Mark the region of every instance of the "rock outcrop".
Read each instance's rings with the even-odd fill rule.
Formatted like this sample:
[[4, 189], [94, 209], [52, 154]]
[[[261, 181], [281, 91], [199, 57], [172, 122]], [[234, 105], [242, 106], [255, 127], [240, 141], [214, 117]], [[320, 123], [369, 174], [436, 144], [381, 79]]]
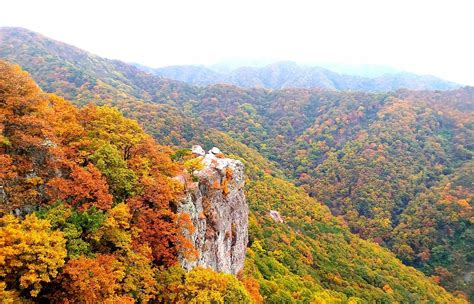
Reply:
[[201, 156], [205, 156], [205, 151], [202, 147], [198, 145], [194, 145], [191, 150], [194, 155]]
[[274, 210], [270, 210], [269, 213], [270, 217], [277, 223], [283, 223], [284, 221], [282, 217], [279, 212]]
[[194, 146], [192, 150], [196, 156], [202, 158], [203, 168], [192, 173], [196, 181], [188, 187], [186, 198], [179, 207], [179, 211], [189, 213], [195, 228], [194, 234], [188, 236], [197, 250], [199, 255], [196, 260], [187, 260], [183, 258], [181, 262], [184, 268], [189, 269], [198, 266], [209, 268], [222, 272], [236, 274], [243, 268], [248, 240], [248, 207], [244, 193], [244, 166], [240, 161], [224, 157], [218, 148], [212, 149], [202, 157], [202, 147]]

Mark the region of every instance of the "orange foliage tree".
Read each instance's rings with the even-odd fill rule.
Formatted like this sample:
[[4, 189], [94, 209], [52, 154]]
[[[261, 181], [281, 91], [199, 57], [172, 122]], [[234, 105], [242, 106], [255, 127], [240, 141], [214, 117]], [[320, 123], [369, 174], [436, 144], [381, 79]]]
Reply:
[[[58, 291], [52, 299], [54, 302], [77, 303], [103, 303], [107, 301], [118, 303], [120, 298], [119, 292], [121, 288], [120, 283], [125, 275], [123, 266], [113, 255], [97, 255], [97, 258], [87, 258], [82, 256], [76, 259], [72, 259], [64, 266], [63, 271], [59, 279], [61, 283], [61, 291]], [[65, 302], [61, 299], [67, 299]]]

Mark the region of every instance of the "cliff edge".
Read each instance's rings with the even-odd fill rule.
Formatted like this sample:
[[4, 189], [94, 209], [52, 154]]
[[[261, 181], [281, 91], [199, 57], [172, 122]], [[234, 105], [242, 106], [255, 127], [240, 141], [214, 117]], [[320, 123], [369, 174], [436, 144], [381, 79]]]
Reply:
[[193, 146], [193, 154], [202, 159], [202, 168], [193, 172], [195, 182], [188, 186], [186, 198], [179, 207], [179, 212], [189, 213], [195, 229], [194, 233], [187, 236], [192, 242], [198, 253], [197, 259], [193, 260], [182, 259], [181, 264], [186, 270], [198, 266], [214, 269], [220, 272], [230, 273], [235, 275], [243, 268], [248, 240], [248, 207], [244, 193], [244, 166], [240, 161], [224, 157], [218, 148], [213, 148], [207, 153], [199, 146]]

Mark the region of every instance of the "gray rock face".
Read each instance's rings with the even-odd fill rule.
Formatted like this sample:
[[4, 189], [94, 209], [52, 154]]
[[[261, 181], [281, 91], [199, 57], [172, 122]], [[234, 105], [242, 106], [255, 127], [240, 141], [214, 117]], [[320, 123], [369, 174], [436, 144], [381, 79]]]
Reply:
[[185, 212], [189, 214], [192, 220], [195, 230], [193, 234], [187, 236], [193, 243], [199, 254], [196, 260], [181, 259], [181, 264], [186, 270], [198, 266], [215, 269], [215, 271], [236, 274], [243, 268], [248, 240], [248, 207], [244, 193], [244, 166], [240, 161], [227, 158], [219, 158], [213, 153], [208, 153], [202, 159], [203, 169], [193, 172], [198, 179], [198, 181], [189, 186], [186, 198], [179, 207], [179, 212]]
[[282, 217], [279, 212], [274, 210], [270, 210], [269, 213], [270, 217], [276, 222], [279, 223], [283, 223], [284, 221]]

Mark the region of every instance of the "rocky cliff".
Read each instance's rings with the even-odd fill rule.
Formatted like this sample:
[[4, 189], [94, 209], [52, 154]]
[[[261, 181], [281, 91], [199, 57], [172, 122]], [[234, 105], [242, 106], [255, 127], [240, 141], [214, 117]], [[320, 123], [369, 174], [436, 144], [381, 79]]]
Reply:
[[182, 260], [183, 268], [190, 269], [196, 266], [201, 266], [227, 273], [236, 274], [243, 268], [248, 240], [248, 207], [244, 193], [244, 166], [240, 161], [227, 158], [215, 147], [206, 154], [200, 146], [193, 146], [193, 154], [202, 159], [202, 168], [193, 172], [195, 182], [188, 186], [186, 198], [179, 207], [179, 211], [188, 213], [191, 217], [195, 230], [193, 234], [188, 236], [194, 245], [199, 255], [196, 260]]

